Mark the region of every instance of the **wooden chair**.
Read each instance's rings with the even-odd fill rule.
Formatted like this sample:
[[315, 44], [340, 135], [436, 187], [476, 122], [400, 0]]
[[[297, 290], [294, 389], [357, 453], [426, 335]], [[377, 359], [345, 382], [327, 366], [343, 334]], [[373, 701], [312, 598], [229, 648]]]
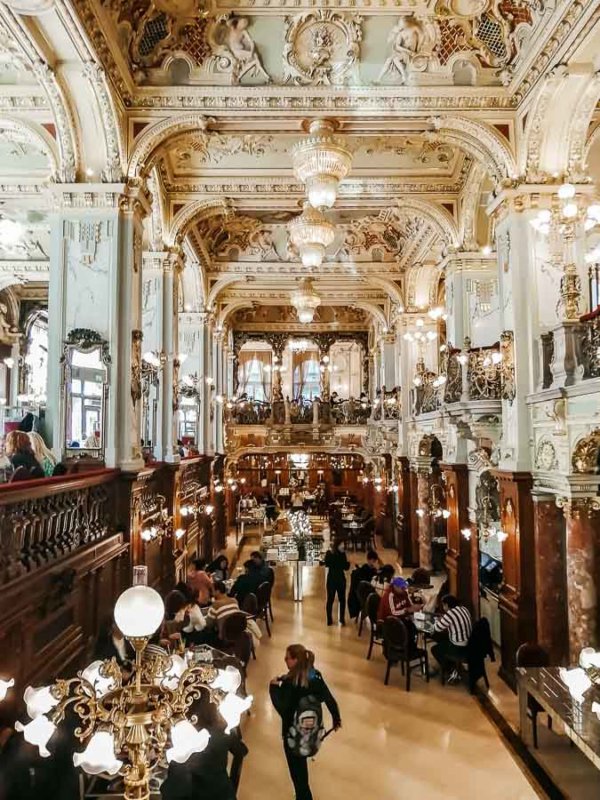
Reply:
[[366, 615], [370, 622], [370, 638], [367, 656], [368, 661], [371, 657], [374, 644], [383, 646], [383, 640], [381, 632], [381, 622], [378, 618], [378, 613], [380, 601], [379, 595], [375, 592], [371, 592], [366, 601], [365, 610], [366, 608]]
[[402, 674], [406, 676], [406, 692], [410, 691], [410, 680], [412, 671], [416, 668], [420, 668], [427, 682], [429, 681], [428, 654], [426, 649], [418, 647], [416, 643], [416, 630], [411, 622], [392, 617], [389, 617], [383, 621], [383, 650], [387, 665], [384, 684], [388, 685], [391, 666], [400, 663]]
[[[489, 680], [486, 673], [485, 660], [487, 656], [494, 662], [495, 658], [488, 619], [482, 617], [474, 623], [470, 637], [463, 656], [449, 657], [447, 661], [454, 663], [459, 673], [467, 675], [470, 694], [474, 694], [478, 680], [483, 679], [487, 689], [489, 689]], [[442, 669], [442, 685], [445, 681], [445, 673]]]
[[245, 668], [250, 660], [250, 656], [253, 650], [252, 639], [247, 627], [247, 618], [245, 613], [239, 612], [227, 616], [223, 621], [222, 632], [221, 636], [225, 652], [233, 654]]
[[[516, 653], [516, 668], [549, 667], [549, 655], [541, 646], [536, 643], [524, 643], [518, 649]], [[544, 712], [544, 709], [535, 698], [528, 696], [527, 713], [532, 725], [533, 748], [538, 749], [537, 720], [538, 714]], [[552, 730], [552, 719], [548, 714], [547, 721], [548, 730]]]
[[367, 581], [360, 581], [356, 591], [360, 606], [360, 610], [358, 620], [359, 624], [358, 633], [359, 638], [362, 634], [364, 621], [367, 615], [366, 610], [366, 603], [368, 598], [373, 591], [372, 585]]
[[265, 622], [265, 627], [270, 638], [271, 632], [269, 618], [269, 610], [271, 602], [271, 592], [272, 588], [270, 582], [266, 581], [259, 585], [256, 594], [252, 593], [246, 596], [242, 605], [242, 609], [248, 616], [257, 621], [261, 619]]
[[271, 587], [271, 592], [269, 596], [269, 600], [268, 607], [271, 622], [274, 622], [274, 618], [272, 606], [272, 589], [274, 585], [275, 579], [275, 571], [272, 567], [268, 567], [268, 572], [269, 576], [267, 580]]

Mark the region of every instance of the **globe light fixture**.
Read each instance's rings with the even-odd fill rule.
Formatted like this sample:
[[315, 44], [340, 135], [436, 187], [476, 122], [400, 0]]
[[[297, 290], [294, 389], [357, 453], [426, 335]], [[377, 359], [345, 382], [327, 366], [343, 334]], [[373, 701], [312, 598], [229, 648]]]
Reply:
[[309, 203], [305, 203], [302, 214], [289, 222], [288, 227], [290, 239], [299, 252], [304, 266], [315, 268], [321, 266], [327, 248], [333, 243], [335, 236], [335, 227], [320, 211], [312, 207]]
[[314, 288], [312, 280], [308, 277], [301, 280], [299, 288], [291, 293], [290, 299], [292, 305], [295, 309], [299, 320], [302, 324], [309, 324], [313, 321], [315, 312], [317, 308], [320, 304], [321, 300]]
[[123, 761], [116, 758], [115, 753], [115, 742], [113, 734], [108, 731], [97, 731], [90, 739], [85, 750], [81, 753], [74, 753], [73, 758], [74, 765], [81, 768], [88, 774], [96, 775], [103, 773], [113, 776], [117, 774], [123, 765]]
[[139, 639], [148, 639], [157, 631], [164, 617], [164, 603], [158, 592], [147, 586], [133, 586], [124, 592], [118, 598], [114, 611], [114, 619], [119, 629], [125, 637], [132, 640]]
[[309, 203], [314, 209], [332, 208], [335, 202], [340, 181], [344, 179], [350, 170], [353, 155], [344, 145], [342, 140], [334, 135], [335, 125], [331, 120], [318, 119], [311, 122], [309, 128], [309, 136], [294, 146], [292, 153], [293, 167], [296, 178], [306, 186]]

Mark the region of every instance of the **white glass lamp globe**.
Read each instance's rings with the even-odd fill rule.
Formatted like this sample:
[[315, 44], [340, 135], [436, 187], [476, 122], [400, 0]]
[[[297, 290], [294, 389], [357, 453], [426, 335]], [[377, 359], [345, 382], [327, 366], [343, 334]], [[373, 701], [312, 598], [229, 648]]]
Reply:
[[0, 701], [4, 700], [9, 689], [15, 685], [15, 681], [11, 678], [12, 679], [6, 680], [0, 679]]
[[91, 737], [84, 751], [80, 753], [74, 753], [73, 758], [74, 766], [82, 768], [87, 774], [97, 775], [102, 773], [106, 773], [112, 776], [116, 775], [123, 765], [123, 761], [116, 758], [115, 753], [115, 744], [113, 734], [107, 731], [97, 731]]
[[304, 308], [300, 308], [298, 311], [298, 315], [299, 321], [303, 324], [309, 324], [313, 321], [314, 317], [314, 309], [308, 307]]
[[161, 624], [165, 611], [163, 601], [158, 592], [147, 586], [138, 585], [128, 589], [119, 596], [114, 609], [114, 618], [117, 625], [125, 637], [129, 639], [142, 638], [148, 638], [154, 634]]
[[27, 712], [30, 718], [34, 719], [49, 712], [57, 705], [59, 701], [52, 693], [50, 687], [44, 687], [34, 688], [30, 686], [25, 689], [24, 698], [27, 708]]
[[307, 183], [307, 188], [308, 198], [310, 205], [317, 209], [330, 208], [334, 205], [337, 196], [338, 180], [333, 176], [320, 174]]
[[301, 249], [301, 258], [303, 266], [308, 267], [318, 267], [322, 265], [325, 249], [322, 245], [315, 243], [303, 245]]
[[208, 730], [204, 729], [197, 731], [190, 721], [184, 719], [176, 723], [173, 727], [171, 733], [171, 738], [173, 746], [166, 751], [167, 760], [170, 764], [173, 760], [178, 763], [185, 763], [193, 753], [198, 753], [203, 751], [207, 747], [210, 736]]
[[24, 726], [18, 719], [15, 723], [15, 731], [22, 732], [26, 741], [38, 747], [40, 756], [46, 758], [50, 756], [50, 752], [47, 748], [48, 742], [56, 730], [56, 726], [44, 715], [40, 715]]

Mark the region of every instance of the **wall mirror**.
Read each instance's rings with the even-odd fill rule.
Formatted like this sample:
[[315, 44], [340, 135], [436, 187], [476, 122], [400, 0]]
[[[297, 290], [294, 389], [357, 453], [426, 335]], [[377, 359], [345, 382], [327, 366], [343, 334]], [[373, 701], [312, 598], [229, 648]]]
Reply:
[[73, 329], [64, 342], [62, 361], [63, 366], [64, 450], [68, 457], [84, 456], [104, 460], [110, 356], [108, 350], [108, 343], [95, 331], [84, 329]]

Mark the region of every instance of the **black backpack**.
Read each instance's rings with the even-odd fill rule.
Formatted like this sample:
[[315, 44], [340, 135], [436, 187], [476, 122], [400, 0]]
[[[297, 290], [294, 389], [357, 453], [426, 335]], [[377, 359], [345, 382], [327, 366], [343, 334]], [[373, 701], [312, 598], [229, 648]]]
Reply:
[[325, 734], [321, 701], [314, 695], [310, 694], [301, 698], [296, 709], [292, 723], [287, 732], [286, 739], [287, 747], [293, 755], [301, 757], [314, 757], [319, 750]]

